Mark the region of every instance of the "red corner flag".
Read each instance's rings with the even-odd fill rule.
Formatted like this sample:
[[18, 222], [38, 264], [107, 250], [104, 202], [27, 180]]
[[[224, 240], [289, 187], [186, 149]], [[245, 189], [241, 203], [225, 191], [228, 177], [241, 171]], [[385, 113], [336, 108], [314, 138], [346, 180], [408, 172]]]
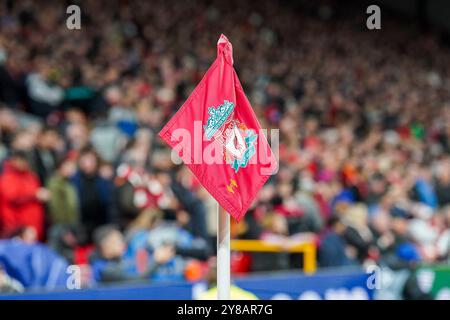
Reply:
[[159, 136], [176, 151], [184, 162], [207, 190], [218, 202], [222, 207], [238, 221], [242, 218], [252, 203], [257, 193], [277, 167], [277, 163], [259, 123], [243, 90], [233, 66], [232, 44], [222, 34], [217, 44], [217, 58], [208, 70], [199, 84], [179, 110], [160, 132]]

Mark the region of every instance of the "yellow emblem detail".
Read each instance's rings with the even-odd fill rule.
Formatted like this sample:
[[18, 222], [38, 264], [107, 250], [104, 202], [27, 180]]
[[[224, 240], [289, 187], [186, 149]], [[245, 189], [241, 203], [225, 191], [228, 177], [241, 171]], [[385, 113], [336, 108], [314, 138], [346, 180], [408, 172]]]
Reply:
[[229, 191], [229, 192], [234, 194], [234, 190], [233, 188], [237, 187], [237, 184], [235, 180], [234, 179], [230, 179], [230, 184], [226, 186], [228, 191]]

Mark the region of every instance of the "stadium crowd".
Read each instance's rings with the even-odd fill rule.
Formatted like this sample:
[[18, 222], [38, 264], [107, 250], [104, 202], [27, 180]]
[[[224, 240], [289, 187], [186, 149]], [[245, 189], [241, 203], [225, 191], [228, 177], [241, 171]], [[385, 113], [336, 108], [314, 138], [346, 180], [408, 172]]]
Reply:
[[[190, 279], [194, 280], [204, 276], [206, 261], [214, 255], [215, 213], [214, 201], [185, 167], [172, 164], [169, 150], [155, 135], [188, 96], [216, 56], [215, 42], [223, 31], [234, 45], [235, 68], [263, 128], [280, 129], [279, 172], [265, 185], [242, 223], [232, 225], [233, 237], [291, 243], [301, 237], [315, 241], [319, 248], [318, 262], [321, 267], [356, 266], [372, 261], [396, 268], [412, 267], [418, 263], [449, 262], [450, 240], [450, 51], [435, 36], [400, 22], [383, 20], [383, 31], [370, 32], [365, 29], [365, 16], [341, 12], [335, 2], [325, 1], [319, 6], [284, 4], [260, 0], [257, 7], [243, 1], [185, 1], [174, 4], [169, 1], [82, 1], [82, 30], [67, 30], [64, 1], [25, 1], [1, 1], [0, 10], [0, 227], [3, 246], [43, 242], [69, 264], [90, 265], [85, 285], [92, 282]], [[278, 270], [297, 267], [288, 254], [274, 254], [273, 260], [259, 254], [233, 256], [234, 271]], [[8, 274], [8, 263], [18, 258], [6, 256], [17, 250], [0, 250], [0, 288], [21, 289], [15, 274]], [[22, 279], [22, 285], [32, 286]]]

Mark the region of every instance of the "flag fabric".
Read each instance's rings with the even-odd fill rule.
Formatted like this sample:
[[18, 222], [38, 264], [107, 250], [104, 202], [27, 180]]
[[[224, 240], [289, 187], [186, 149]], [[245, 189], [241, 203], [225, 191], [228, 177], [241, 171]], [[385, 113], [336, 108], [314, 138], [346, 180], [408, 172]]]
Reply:
[[232, 44], [222, 34], [217, 44], [217, 57], [193, 92], [181, 107], [158, 134], [168, 145], [172, 147], [201, 183], [226, 211], [238, 221], [243, 217], [252, 203], [257, 193], [277, 167], [277, 162], [258, 121], [244, 92], [233, 66], [233, 53]]

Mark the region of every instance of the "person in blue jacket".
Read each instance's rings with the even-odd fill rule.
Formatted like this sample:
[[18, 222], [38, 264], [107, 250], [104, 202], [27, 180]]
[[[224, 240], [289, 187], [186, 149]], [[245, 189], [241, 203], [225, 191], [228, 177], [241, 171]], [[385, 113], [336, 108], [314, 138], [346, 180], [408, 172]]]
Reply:
[[46, 245], [39, 243], [28, 243], [18, 238], [11, 238], [13, 239], [0, 240], [0, 264], [8, 276], [18, 281], [21, 285], [27, 289], [31, 289], [44, 288], [49, 290], [66, 287], [68, 277], [67, 268], [69, 265], [67, 261], [56, 253]]
[[91, 242], [92, 238], [92, 234], [95, 229], [100, 226], [111, 222], [112, 218], [112, 210], [111, 199], [113, 183], [99, 175], [99, 170], [100, 160], [94, 149], [87, 147], [80, 151], [78, 162], [78, 170], [71, 179], [77, 191], [80, 212], [81, 224], [85, 229], [87, 236], [86, 242]]

